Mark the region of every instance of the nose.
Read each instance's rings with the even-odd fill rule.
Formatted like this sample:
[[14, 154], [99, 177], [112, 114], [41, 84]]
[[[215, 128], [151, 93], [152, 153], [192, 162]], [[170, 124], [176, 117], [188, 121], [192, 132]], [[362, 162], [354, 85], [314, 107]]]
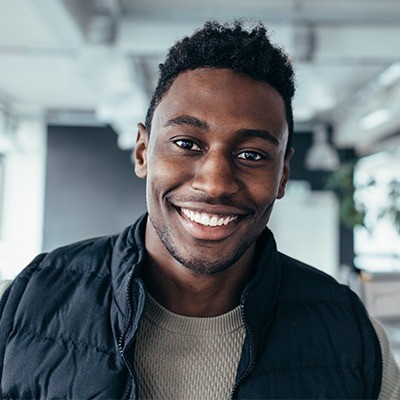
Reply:
[[222, 197], [234, 194], [238, 192], [240, 188], [238, 178], [235, 174], [235, 170], [232, 159], [226, 155], [221, 154], [221, 152], [209, 152], [206, 156], [199, 160], [196, 166], [195, 175], [192, 182], [192, 186], [194, 189], [202, 191], [211, 197], [215, 198]]

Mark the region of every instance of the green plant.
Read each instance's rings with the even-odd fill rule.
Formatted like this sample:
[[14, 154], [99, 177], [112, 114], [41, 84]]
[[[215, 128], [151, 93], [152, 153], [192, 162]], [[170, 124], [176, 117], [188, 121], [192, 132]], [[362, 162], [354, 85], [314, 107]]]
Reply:
[[400, 181], [396, 180], [391, 180], [388, 185], [388, 202], [387, 207], [383, 208], [379, 213], [378, 218], [382, 218], [386, 217], [390, 219], [399, 234], [400, 234]]
[[328, 177], [325, 189], [335, 192], [339, 201], [339, 210], [340, 220], [343, 225], [349, 228], [352, 228], [357, 225], [364, 225], [365, 209], [359, 206], [357, 207], [354, 199], [355, 189], [353, 181], [354, 172], [356, 161], [352, 161], [343, 164], [338, 170], [334, 172]]
[[[343, 164], [340, 169], [332, 173], [326, 181], [325, 189], [334, 191], [338, 198], [340, 206], [340, 220], [343, 225], [349, 228], [359, 225], [366, 227], [370, 231], [374, 228], [371, 225], [371, 218], [367, 221], [369, 207], [366, 203], [355, 196], [356, 190], [360, 192], [366, 190], [373, 191], [380, 187], [376, 181], [372, 179], [362, 185], [354, 186], [354, 172], [358, 159]], [[400, 235], [400, 181], [393, 179], [387, 185], [387, 192], [386, 201], [379, 205], [374, 218], [375, 223], [382, 219], [387, 219], [391, 221], [396, 230]]]

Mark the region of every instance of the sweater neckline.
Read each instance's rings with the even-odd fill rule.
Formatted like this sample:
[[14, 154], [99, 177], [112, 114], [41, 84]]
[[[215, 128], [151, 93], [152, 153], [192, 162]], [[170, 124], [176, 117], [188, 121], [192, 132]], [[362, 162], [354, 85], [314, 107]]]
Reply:
[[236, 331], [244, 326], [239, 305], [230, 311], [221, 315], [213, 317], [192, 317], [180, 315], [172, 312], [165, 308], [147, 293], [145, 306], [144, 317], [159, 328], [178, 334], [184, 335], [205, 336], [224, 335]]

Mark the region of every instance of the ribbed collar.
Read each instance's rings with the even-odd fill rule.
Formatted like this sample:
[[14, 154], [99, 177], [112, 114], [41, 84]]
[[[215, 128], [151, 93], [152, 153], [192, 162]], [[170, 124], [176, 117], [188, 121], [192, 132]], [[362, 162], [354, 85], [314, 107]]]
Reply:
[[189, 317], [176, 314], [166, 309], [147, 293], [144, 317], [160, 328], [183, 335], [206, 336], [224, 335], [237, 330], [243, 327], [243, 322], [241, 316], [240, 306], [239, 306], [228, 312], [219, 316], [213, 317]]

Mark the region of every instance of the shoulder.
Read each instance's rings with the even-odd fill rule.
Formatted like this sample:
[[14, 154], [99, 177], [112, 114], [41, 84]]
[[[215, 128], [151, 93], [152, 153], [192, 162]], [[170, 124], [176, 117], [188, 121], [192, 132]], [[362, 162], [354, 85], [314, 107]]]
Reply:
[[344, 302], [346, 303], [355, 301], [358, 302], [358, 297], [346, 286], [339, 283], [335, 278], [316, 268], [288, 256], [284, 254], [280, 253], [282, 270], [282, 286], [287, 299], [301, 298], [305, 300], [315, 301], [338, 302]]
[[323, 327], [332, 327], [334, 333], [338, 338], [343, 332], [343, 342], [349, 338], [359, 337], [358, 343], [370, 351], [374, 348], [379, 350], [379, 345], [375, 331], [369, 319], [368, 313], [360, 299], [348, 286], [341, 284], [331, 276], [315, 268], [282, 254], [282, 278], [280, 295], [278, 301], [279, 306], [284, 308], [288, 313], [290, 309], [294, 314], [306, 315], [308, 320], [313, 323], [321, 323]]
[[108, 281], [113, 245], [115, 241], [115, 236], [109, 236], [82, 241], [62, 247], [50, 252], [38, 255], [14, 280], [4, 295], [1, 303], [0, 316], [3, 323], [10, 317], [10, 321], [18, 317], [20, 311], [29, 310], [30, 315], [44, 315], [46, 309], [49, 310], [53, 307], [74, 299], [82, 300], [90, 296], [95, 296], [98, 290], [106, 291], [104, 282]]
[[[30, 398], [49, 397], [65, 397], [65, 388], [74, 388], [75, 398], [78, 393], [93, 389], [89, 382], [97, 382], [107, 390], [114, 390], [111, 382], [120, 372], [110, 370], [110, 365], [116, 365], [118, 350], [116, 346], [115, 328], [117, 318], [112, 314], [113, 296], [110, 274], [111, 263], [116, 238], [112, 236], [87, 240], [57, 249], [47, 254], [39, 255], [19, 274], [5, 294], [0, 307], [0, 374], [3, 392], [14, 398], [22, 398], [24, 393]], [[48, 371], [52, 371], [54, 379], [48, 380]], [[102, 366], [93, 373], [93, 364]], [[77, 372], [71, 377], [68, 373], [72, 371]], [[19, 384], [14, 384], [17, 375]]]
[[6, 292], [0, 308], [0, 331], [4, 336], [2, 340], [8, 341], [8, 335], [12, 332], [18, 332], [18, 341], [29, 340], [45, 343], [85, 343], [90, 347], [103, 347], [104, 337], [109, 337], [111, 333], [94, 336], [94, 326], [109, 326], [109, 312], [112, 300], [112, 291], [110, 275], [110, 267], [115, 236], [110, 236], [82, 241], [55, 250], [47, 254], [38, 255], [16, 278]]
[[45, 254], [38, 266], [39, 269], [48, 268], [61, 268], [64, 270], [72, 271], [77, 270], [88, 273], [99, 272], [105, 267], [112, 256], [113, 249], [117, 236], [106, 236], [102, 237], [89, 239], [71, 244], [54, 250], [49, 253]]
[[382, 384], [379, 399], [395, 399], [400, 398], [400, 369], [394, 357], [387, 334], [383, 326], [378, 321], [371, 317], [370, 318], [371, 322], [376, 332], [381, 347], [383, 368], [382, 379]]

